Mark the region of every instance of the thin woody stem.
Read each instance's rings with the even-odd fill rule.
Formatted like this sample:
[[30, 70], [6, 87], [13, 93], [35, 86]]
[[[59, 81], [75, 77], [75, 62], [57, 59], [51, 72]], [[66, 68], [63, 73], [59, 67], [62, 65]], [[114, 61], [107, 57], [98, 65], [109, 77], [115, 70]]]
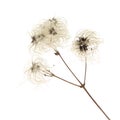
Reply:
[[86, 80], [87, 68], [87, 57], [85, 57], [85, 65], [84, 78], [84, 84], [83, 82], [84, 86], [86, 84]]
[[[84, 89], [87, 94], [96, 105], [100, 110], [106, 117], [108, 120], [110, 120], [110, 118], [108, 116], [98, 104], [88, 91], [85, 87], [84, 85], [82, 88]], [[53, 74], [53, 76], [67, 83], [77, 87], [78, 87], [82, 87], [81, 86], [78, 85], [68, 81], [58, 76]]]
[[83, 88], [87, 94], [96, 105], [100, 110], [106, 117], [108, 120], [111, 120], [108, 116], [98, 104], [96, 101], [91, 95], [85, 87], [84, 85]]
[[74, 83], [68, 81], [54, 74], [53, 73], [53, 77], [57, 78], [67, 83], [77, 87], [79, 87], [81, 86]]
[[84, 80], [84, 84], [82, 84], [82, 83], [76, 76], [72, 71], [63, 58], [59, 52], [60, 51], [55, 50], [56, 54], [55, 52], [55, 55], [59, 55], [59, 56], [68, 69], [76, 79], [80, 84], [81, 86], [78, 87], [85, 89], [84, 90], [94, 103], [105, 116], [108, 120], [110, 120], [110, 118], [108, 116], [103, 110], [100, 106], [99, 104], [98, 106], [98, 103], [96, 101], [88, 91], [85, 86], [86, 77], [87, 69], [87, 58], [85, 61], [85, 69]]
[[61, 59], [65, 65], [72, 74], [81, 85], [82, 86], [83, 86], [82, 82], [79, 80], [70, 68], [65, 61], [59, 52], [59, 51], [56, 50], [55, 56], [56, 55], [58, 55]]

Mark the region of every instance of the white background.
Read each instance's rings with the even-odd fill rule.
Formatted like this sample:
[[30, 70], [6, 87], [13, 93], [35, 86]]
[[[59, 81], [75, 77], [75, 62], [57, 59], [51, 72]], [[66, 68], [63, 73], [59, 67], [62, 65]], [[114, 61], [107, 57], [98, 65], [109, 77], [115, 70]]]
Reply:
[[[0, 69], [0, 120], [107, 120], [105, 117], [89, 98], [83, 90], [64, 83], [56, 79], [44, 84], [37, 86], [26, 80], [24, 73], [24, 69], [26, 65], [31, 59], [28, 48], [30, 41], [29, 33], [34, 25], [38, 23], [41, 19], [45, 19], [53, 16], [64, 17], [68, 21], [68, 25], [71, 35], [71, 39], [75, 37], [76, 32], [82, 29], [90, 29], [96, 31], [104, 41], [99, 50], [99, 60], [96, 62], [88, 63], [88, 69], [87, 84], [86, 86], [95, 99], [99, 103], [106, 113], [110, 116], [111, 120], [120, 120], [120, 114], [119, 116], [120, 106], [120, 78], [119, 74], [120, 66], [120, 41], [120, 5], [119, 0], [54, 0], [1, 0], [0, 3]], [[74, 61], [70, 61], [70, 59], [65, 59], [70, 63], [77, 75], [81, 77], [83, 75], [78, 73], [81, 67], [78, 67]], [[67, 72], [62, 72], [60, 67], [59, 72], [67, 76]]]

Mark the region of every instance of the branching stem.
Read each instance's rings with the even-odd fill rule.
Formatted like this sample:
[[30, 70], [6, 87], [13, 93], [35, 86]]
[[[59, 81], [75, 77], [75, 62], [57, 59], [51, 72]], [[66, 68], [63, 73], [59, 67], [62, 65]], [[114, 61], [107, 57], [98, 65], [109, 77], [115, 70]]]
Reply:
[[61, 59], [65, 65], [72, 74], [81, 85], [82, 87], [83, 84], [82, 83], [76, 76], [67, 64], [59, 52], [59, 51], [56, 50], [55, 53], [56, 51], [55, 55], [58, 55]]
[[53, 77], [57, 78], [67, 83], [77, 87], [79, 87], [81, 86], [74, 83], [68, 81], [54, 74], [53, 73]]
[[[82, 83], [76, 76], [67, 64], [59, 52], [60, 51], [55, 50], [55, 55], [58, 55], [61, 59], [65, 65], [71, 73], [76, 79], [80, 84], [81, 86], [78, 87], [85, 89], [84, 90], [94, 103], [105, 116], [108, 120], [110, 120], [110, 118], [108, 116], [103, 110], [100, 106], [99, 104], [98, 106], [98, 103], [96, 101], [88, 91], [85, 86], [86, 79], [87, 67], [87, 60], [85, 57], [85, 69], [84, 80], [84, 84], [82, 84]], [[63, 79], [60, 78], [60, 79], [65, 81], [69, 83], [69, 81], [67, 81]], [[72, 84], [74, 84], [73, 82]], [[59, 78], [59, 77], [58, 76], [58, 78]], [[70, 84], [71, 84], [72, 83], [70, 83]]]

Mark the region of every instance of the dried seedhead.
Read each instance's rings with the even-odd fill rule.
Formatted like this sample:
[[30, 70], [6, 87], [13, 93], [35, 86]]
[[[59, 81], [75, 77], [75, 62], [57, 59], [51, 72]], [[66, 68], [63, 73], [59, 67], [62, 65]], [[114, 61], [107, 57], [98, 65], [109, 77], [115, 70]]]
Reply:
[[48, 77], [52, 77], [53, 75], [51, 71], [50, 73], [50, 71], [47, 66], [48, 65], [44, 65], [40, 60], [37, 59], [33, 61], [31, 65], [27, 71], [28, 76], [31, 81], [35, 83], [39, 84], [46, 81], [46, 79], [47, 81], [46, 76]]
[[100, 42], [96, 35], [96, 33], [92, 31], [86, 30], [83, 31], [76, 36], [74, 41], [73, 44], [73, 49], [79, 56], [83, 58], [93, 55], [93, 54], [97, 49]]
[[45, 51], [45, 47], [46, 49], [50, 48], [48, 47], [56, 49], [57, 47], [62, 46], [63, 41], [68, 39], [69, 37], [67, 28], [64, 21], [62, 19], [58, 18], [53, 18], [51, 19], [45, 20], [42, 24], [38, 25], [32, 32], [32, 40], [31, 44], [32, 42], [32, 48], [33, 46], [35, 50], [36, 48], [38, 52], [42, 51], [43, 47]]

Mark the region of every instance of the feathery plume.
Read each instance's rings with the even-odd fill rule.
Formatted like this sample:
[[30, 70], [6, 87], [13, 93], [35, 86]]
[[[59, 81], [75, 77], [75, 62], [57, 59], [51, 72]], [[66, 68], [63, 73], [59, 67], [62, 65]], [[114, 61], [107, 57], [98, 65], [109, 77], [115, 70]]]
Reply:
[[96, 33], [92, 31], [89, 30], [85, 30], [83, 31], [76, 36], [74, 41], [73, 44], [73, 50], [82, 58], [83, 58], [93, 55], [93, 54], [97, 49], [100, 42], [98, 38], [97, 37]]
[[28, 74], [28, 76], [33, 83], [39, 84], [46, 81], [46, 79], [47, 81], [46, 76], [48, 77], [52, 77], [53, 75], [47, 67], [47, 66], [42, 63], [41, 61], [36, 59], [34, 62], [33, 61], [30, 67], [27, 72]]
[[46, 49], [49, 50], [50, 48], [57, 49], [57, 47], [63, 46], [62, 45], [62, 43], [69, 38], [68, 31], [64, 21], [62, 19], [58, 18], [51, 18], [53, 19], [49, 19], [45, 21], [37, 27], [32, 31], [32, 38], [31, 36], [32, 40], [32, 47], [33, 45], [35, 50], [36, 48], [38, 52], [40, 52]]

